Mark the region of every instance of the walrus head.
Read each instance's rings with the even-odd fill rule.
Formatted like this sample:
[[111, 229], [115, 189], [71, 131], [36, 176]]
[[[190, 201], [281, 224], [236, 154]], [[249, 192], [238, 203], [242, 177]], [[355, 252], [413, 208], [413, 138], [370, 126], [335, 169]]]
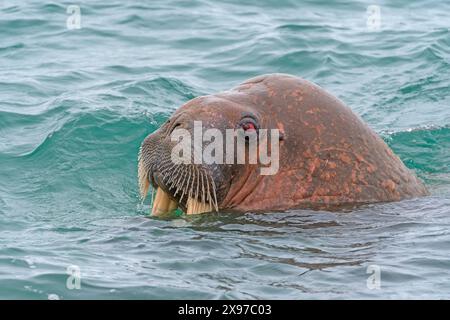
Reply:
[[[293, 208], [340, 208], [338, 206], [400, 200], [429, 194], [426, 187], [402, 162], [371, 128], [338, 99], [318, 86], [301, 78], [280, 74], [272, 74], [253, 78], [228, 91], [191, 100], [177, 110], [169, 120], [158, 130], [145, 139], [140, 150], [138, 171], [142, 198], [147, 194], [150, 184], [157, 190], [152, 212], [156, 215], [169, 212], [179, 207], [188, 214], [222, 210], [244, 212], [287, 210]], [[188, 148], [190, 156], [188, 162], [174, 162], [172, 156], [179, 142], [173, 140], [173, 133], [180, 130], [188, 133], [195, 140], [196, 123], [201, 123], [205, 134], [213, 128], [224, 138], [230, 129], [244, 133], [244, 143], [238, 143], [231, 153], [228, 149], [228, 138], [220, 140], [227, 162], [214, 162], [194, 161], [198, 154], [195, 142]], [[206, 142], [216, 140], [216, 136], [206, 137], [201, 134], [202, 151]], [[258, 138], [257, 148], [251, 148], [254, 138]], [[272, 173], [262, 173], [269, 164]], [[250, 156], [256, 156], [257, 161], [250, 161]], [[245, 161], [236, 161], [236, 157], [242, 160], [243, 153]], [[263, 137], [267, 138], [266, 142], [260, 143]]]
[[[254, 107], [241, 102], [237, 103], [231, 100], [225, 95], [201, 96], [190, 101], [177, 110], [158, 130], [146, 137], [141, 146], [139, 156], [138, 173], [141, 197], [145, 198], [151, 183], [156, 193], [153, 203], [152, 215], [161, 215], [174, 210], [179, 207], [188, 214], [216, 211], [225, 207], [235, 193], [244, 194], [250, 192], [257, 181], [247, 181], [256, 168], [257, 164], [236, 164], [236, 154], [233, 149], [233, 163], [197, 163], [194, 159], [196, 152], [192, 144], [191, 162], [185, 163], [175, 163], [172, 158], [172, 152], [179, 141], [173, 141], [172, 134], [177, 130], [183, 129], [191, 135], [195, 135], [195, 123], [202, 123], [202, 131], [213, 128], [219, 131], [224, 138], [228, 129], [241, 130], [246, 137], [257, 136], [260, 128], [267, 125]], [[249, 150], [244, 151], [247, 160]], [[221, 142], [225, 146], [225, 138]]]

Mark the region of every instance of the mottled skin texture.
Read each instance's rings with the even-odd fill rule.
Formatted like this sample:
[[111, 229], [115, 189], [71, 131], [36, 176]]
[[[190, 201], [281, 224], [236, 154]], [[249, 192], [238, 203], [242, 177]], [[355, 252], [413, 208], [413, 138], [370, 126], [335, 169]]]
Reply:
[[257, 117], [261, 128], [273, 129], [278, 128], [283, 134], [283, 138], [280, 142], [280, 164], [278, 174], [271, 176], [260, 176], [257, 165], [221, 165], [209, 167], [220, 190], [219, 201], [219, 209], [240, 212], [282, 210], [293, 208], [330, 208], [365, 203], [393, 201], [426, 195], [427, 191], [422, 183], [402, 162], [373, 130], [339, 100], [318, 86], [300, 78], [282, 74], [272, 74], [253, 78], [228, 91], [191, 100], [175, 112], [170, 122], [189, 129], [192, 120], [202, 120], [206, 127], [215, 127], [220, 129], [235, 128], [244, 114], [250, 113]]

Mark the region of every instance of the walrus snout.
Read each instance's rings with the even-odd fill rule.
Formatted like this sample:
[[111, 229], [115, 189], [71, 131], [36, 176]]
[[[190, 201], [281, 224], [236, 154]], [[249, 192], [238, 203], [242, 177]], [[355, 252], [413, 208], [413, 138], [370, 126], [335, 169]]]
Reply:
[[221, 177], [222, 170], [216, 165], [195, 164], [192, 160], [191, 163], [176, 163], [172, 161], [171, 154], [173, 150], [174, 144], [169, 135], [177, 128], [189, 128], [189, 125], [181, 121], [174, 121], [171, 119], [157, 131], [146, 137], [141, 146], [138, 161], [138, 173], [141, 198], [145, 199], [151, 185], [156, 194], [153, 200], [152, 215], [163, 215], [180, 208], [188, 214], [194, 214], [214, 211], [218, 211], [220, 201], [224, 195], [224, 190], [221, 181], [225, 180]]

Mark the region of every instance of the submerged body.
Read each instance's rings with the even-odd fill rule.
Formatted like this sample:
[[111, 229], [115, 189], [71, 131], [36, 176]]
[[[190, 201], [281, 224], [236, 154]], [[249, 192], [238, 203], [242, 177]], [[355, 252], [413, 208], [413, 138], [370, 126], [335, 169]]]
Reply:
[[[145, 194], [150, 183], [159, 190], [153, 212], [157, 214], [172, 210], [179, 206], [188, 213], [197, 213], [215, 210], [240, 211], [238, 212], [285, 210], [293, 208], [332, 208], [348, 205], [399, 200], [426, 195], [427, 191], [422, 183], [402, 162], [373, 130], [339, 100], [318, 86], [298, 77], [281, 74], [272, 74], [253, 78], [228, 91], [208, 96], [199, 97], [188, 102], [176, 111], [169, 121], [156, 132], [148, 136], [142, 144], [139, 165], [141, 192]], [[273, 175], [261, 175], [256, 164], [172, 165], [167, 165], [173, 143], [169, 137], [174, 128], [193, 129], [192, 121], [201, 121], [209, 127], [224, 131], [231, 128], [238, 128], [250, 118], [258, 129], [278, 129], [281, 134], [279, 144], [279, 171]], [[175, 186], [171, 185], [164, 164], [173, 172], [189, 172], [178, 175], [180, 183]], [[199, 175], [204, 178], [211, 193], [205, 195], [191, 190], [199, 189]], [[191, 172], [200, 172], [197, 176]]]

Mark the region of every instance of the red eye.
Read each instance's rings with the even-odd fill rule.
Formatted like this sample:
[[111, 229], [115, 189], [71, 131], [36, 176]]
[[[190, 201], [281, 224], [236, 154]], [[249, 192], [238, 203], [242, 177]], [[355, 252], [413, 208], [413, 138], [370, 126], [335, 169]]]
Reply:
[[250, 122], [248, 122], [244, 124], [243, 123], [242, 127], [244, 131], [256, 131], [256, 128], [254, 124]]

